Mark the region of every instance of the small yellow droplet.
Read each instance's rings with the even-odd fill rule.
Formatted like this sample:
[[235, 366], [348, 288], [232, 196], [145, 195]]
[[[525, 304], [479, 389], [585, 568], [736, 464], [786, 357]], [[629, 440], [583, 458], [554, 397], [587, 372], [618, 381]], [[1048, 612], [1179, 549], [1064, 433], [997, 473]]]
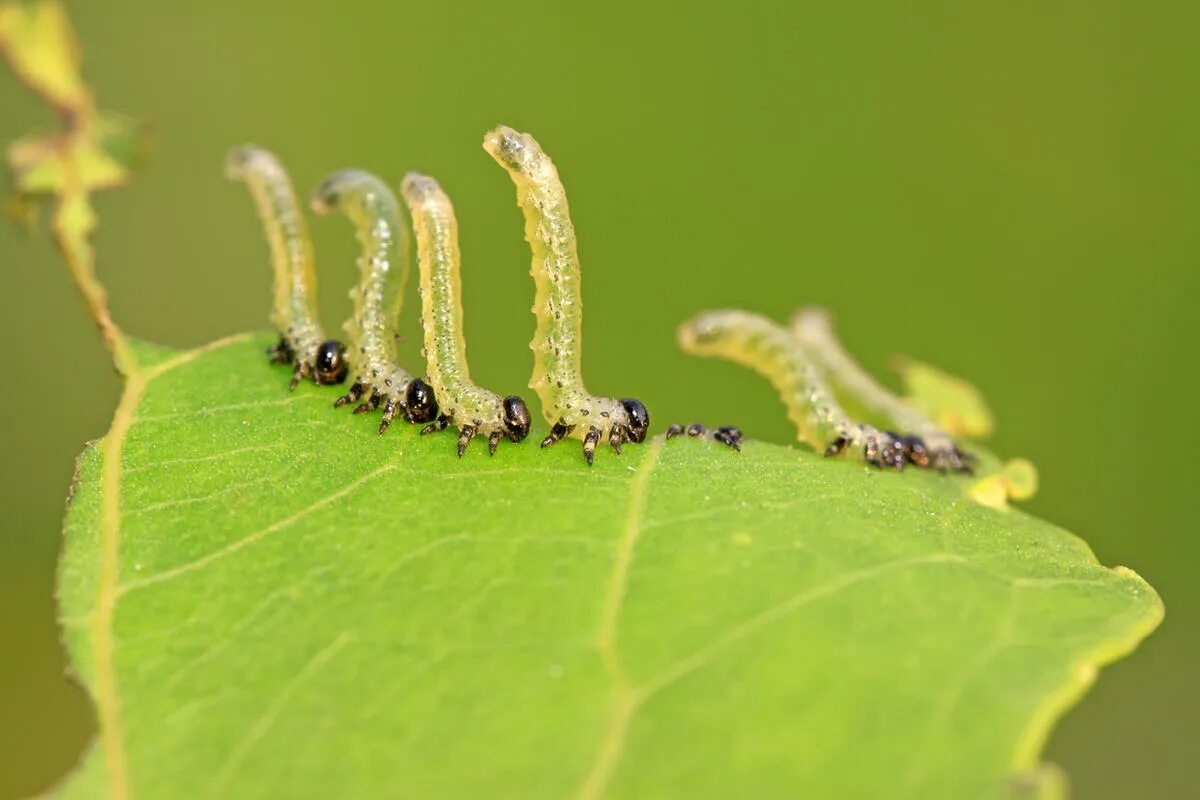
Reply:
[[1004, 478], [1000, 475], [990, 475], [973, 483], [968, 490], [968, 495], [975, 501], [985, 506], [999, 510], [1008, 510], [1008, 492]]
[[1034, 496], [1038, 487], [1038, 473], [1035, 465], [1027, 459], [1018, 458], [1006, 461], [999, 472], [981, 478], [969, 486], [968, 494], [972, 499], [983, 505], [1005, 511], [1008, 507], [1008, 500], [1026, 500]]
[[1008, 460], [1004, 465], [1003, 474], [1008, 496], [1015, 500], [1027, 500], [1035, 495], [1038, 488], [1039, 476], [1036, 466], [1029, 460], [1022, 458]]

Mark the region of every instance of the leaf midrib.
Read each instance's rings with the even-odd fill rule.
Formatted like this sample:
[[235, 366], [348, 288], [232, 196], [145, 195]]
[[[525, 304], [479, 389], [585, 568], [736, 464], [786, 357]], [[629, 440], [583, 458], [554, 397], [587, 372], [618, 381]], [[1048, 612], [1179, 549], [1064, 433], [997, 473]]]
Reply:
[[136, 421], [136, 411], [149, 384], [156, 378], [205, 354], [247, 340], [249, 334], [236, 334], [182, 353], [150, 367], [144, 367], [131, 355], [125, 362], [125, 385], [110, 428], [102, 444], [100, 561], [95, 612], [89, 632], [95, 660], [95, 701], [104, 757], [108, 796], [116, 800], [126, 800], [130, 795], [128, 764], [121, 719], [121, 704], [114, 657], [115, 648], [113, 623], [121, 589], [119, 582], [119, 564], [121, 521], [122, 453], [130, 430]]

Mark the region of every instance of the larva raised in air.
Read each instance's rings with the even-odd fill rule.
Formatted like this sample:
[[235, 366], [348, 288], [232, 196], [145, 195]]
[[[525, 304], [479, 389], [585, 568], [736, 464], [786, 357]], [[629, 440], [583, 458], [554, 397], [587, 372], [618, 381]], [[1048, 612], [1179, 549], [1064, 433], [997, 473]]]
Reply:
[[936, 469], [963, 470], [965, 456], [952, 437], [926, 416], [881, 385], [846, 352], [834, 334], [829, 313], [821, 308], [811, 307], [799, 310], [790, 323], [792, 332], [809, 357], [816, 361], [827, 375], [836, 390], [846, 397], [852, 397], [860, 406], [906, 432], [906, 455], [911, 464]]
[[687, 352], [698, 355], [722, 357], [752, 369], [769, 379], [778, 391], [797, 430], [798, 439], [830, 457], [850, 448], [860, 451], [867, 464], [902, 469], [908, 463], [919, 463], [909, 459], [916, 438], [883, 431], [852, 418], [841, 408], [827, 384], [822, 370], [806, 353], [788, 329], [758, 314], [736, 310], [704, 312], [681, 326], [678, 333], [679, 345]]
[[569, 435], [582, 439], [585, 458], [591, 465], [596, 445], [605, 438], [617, 453], [627, 441], [639, 443], [645, 440], [650, 422], [648, 411], [639, 400], [592, 396], [584, 386], [581, 371], [582, 300], [580, 286], [581, 276], [576, 239], [565, 192], [554, 164], [531, 136], [501, 125], [485, 135], [484, 148], [509, 174], [517, 188], [517, 201], [524, 214], [526, 237], [532, 249], [532, 273], [536, 288], [534, 307], [536, 325], [531, 347], [534, 353], [534, 369], [530, 384], [540, 398], [544, 415], [552, 430], [540, 445], [547, 447]]
[[226, 174], [230, 178], [247, 184], [267, 234], [274, 274], [274, 299], [271, 320], [280, 333], [280, 342], [267, 351], [273, 364], [293, 364], [293, 374], [289, 388], [294, 389], [302, 379], [311, 378], [318, 385], [339, 384], [345, 379], [348, 369], [344, 347], [340, 342], [326, 338], [318, 320], [315, 296], [316, 284], [312, 248], [304, 218], [289, 177], [274, 154], [253, 144], [235, 148], [226, 159]]
[[403, 181], [401, 192], [410, 212], [417, 244], [425, 353], [429, 380], [438, 399], [442, 414], [421, 433], [432, 432], [453, 425], [459, 429], [458, 456], [462, 456], [472, 438], [477, 435], [488, 437], [489, 452], [494, 453], [500, 440], [506, 437], [513, 442], [520, 442], [529, 434], [530, 414], [523, 400], [515, 395], [502, 397], [473, 383], [468, 368], [462, 322], [460, 263], [457, 223], [451, 201], [433, 178], [410, 172]]
[[335, 408], [367, 398], [355, 408], [355, 413], [374, 411], [382, 404], [383, 414], [378, 433], [383, 434], [397, 415], [410, 422], [425, 423], [435, 419], [438, 409], [433, 390], [422, 380], [398, 365], [396, 349], [396, 327], [410, 270], [409, 235], [401, 216], [397, 198], [381, 179], [363, 170], [341, 170], [327, 177], [312, 194], [310, 203], [316, 213], [325, 214], [341, 209], [354, 225], [362, 250], [359, 260], [360, 282], [351, 294], [355, 310], [345, 326], [349, 339], [354, 378], [349, 391], [335, 402]]

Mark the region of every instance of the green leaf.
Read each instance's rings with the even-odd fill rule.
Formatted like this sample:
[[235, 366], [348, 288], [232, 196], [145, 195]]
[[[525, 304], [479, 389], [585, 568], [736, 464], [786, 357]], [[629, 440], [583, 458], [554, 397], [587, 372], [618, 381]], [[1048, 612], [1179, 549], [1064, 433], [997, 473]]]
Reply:
[[91, 92], [80, 77], [81, 54], [74, 31], [61, 3], [54, 0], [41, 0], [33, 3], [12, 1], [0, 3], [0, 52], [21, 80], [48, 103], [63, 111], [73, 112], [91, 103]]
[[794, 449], [749, 441], [740, 456], [712, 442], [657, 437], [586, 467], [574, 442], [539, 451], [536, 434], [489, 457], [481, 445], [457, 459], [452, 434], [422, 437], [403, 425], [377, 438], [376, 420], [330, 409], [336, 391], [306, 385], [289, 395], [286, 371], [264, 363], [269, 336], [239, 337], [183, 354], [137, 345], [137, 361], [109, 435], [84, 452], [67, 521], [60, 590], [62, 618], [73, 663], [95, 699], [101, 732], [96, 745], [60, 791], [66, 797], [968, 797], [1057, 796], [1063, 782], [1037, 759], [1053, 722], [1093, 682], [1098, 667], [1130, 651], [1162, 618], [1156, 593], [1130, 570], [1103, 568], [1082, 540], [1018, 511], [995, 511], [965, 499], [966, 480], [924, 473], [886, 474]]

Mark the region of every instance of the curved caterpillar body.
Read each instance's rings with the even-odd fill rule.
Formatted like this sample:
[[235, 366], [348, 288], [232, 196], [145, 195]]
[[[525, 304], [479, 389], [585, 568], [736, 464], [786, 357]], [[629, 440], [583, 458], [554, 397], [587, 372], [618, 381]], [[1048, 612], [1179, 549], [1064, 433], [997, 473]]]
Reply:
[[791, 321], [792, 332], [807, 354], [820, 365], [836, 388], [847, 396], [851, 396], [869, 411], [910, 434], [913, 442], [907, 455], [910, 462], [922, 467], [960, 471], [964, 469], [964, 455], [952, 437], [931, 420], [881, 385], [848, 354], [834, 335], [829, 312], [819, 308], [808, 308], [798, 311]]
[[581, 276], [575, 235], [565, 193], [554, 164], [531, 136], [500, 125], [485, 136], [484, 148], [509, 174], [516, 186], [518, 204], [524, 213], [526, 236], [533, 253], [531, 272], [535, 280], [536, 296], [533, 308], [537, 321], [531, 348], [534, 352], [534, 370], [530, 385], [540, 398], [545, 418], [553, 427], [541, 446], [546, 447], [569, 435], [583, 440], [584, 456], [591, 465], [596, 444], [605, 438], [617, 453], [625, 441], [644, 442], [649, 425], [649, 413], [638, 399], [618, 399], [591, 395], [584, 386], [581, 371], [581, 331], [582, 323]]
[[502, 397], [471, 382], [466, 356], [466, 346], [463, 334], [459, 251], [456, 218], [449, 199], [434, 179], [410, 172], [403, 181], [401, 192], [411, 214], [417, 243], [425, 354], [429, 379], [441, 407], [441, 415], [421, 432], [426, 433], [454, 425], [459, 429], [458, 454], [462, 455], [473, 437], [480, 435], [488, 438], [490, 452], [494, 453], [502, 437], [518, 443], [527, 437], [530, 426], [530, 416], [525, 403], [517, 396]]
[[318, 385], [342, 383], [348, 371], [344, 348], [338, 341], [326, 339], [317, 318], [315, 295], [316, 282], [312, 248], [305, 223], [290, 180], [277, 158], [270, 151], [251, 145], [246, 145], [232, 150], [226, 161], [226, 173], [229, 178], [247, 183], [267, 234], [274, 273], [274, 301], [271, 319], [281, 334], [280, 342], [268, 351], [272, 363], [292, 363], [293, 373], [290, 388], [294, 389], [302, 379], [310, 378]]
[[433, 390], [423, 381], [398, 365], [396, 355], [396, 326], [410, 269], [408, 231], [401, 218], [398, 202], [391, 190], [377, 177], [361, 170], [342, 170], [327, 177], [312, 194], [311, 205], [316, 213], [325, 214], [340, 209], [347, 215], [355, 228], [362, 250], [358, 263], [361, 275], [359, 284], [351, 293], [355, 311], [345, 327], [350, 343], [350, 358], [354, 366], [354, 379], [349, 391], [335, 402], [335, 408], [367, 398], [354, 413], [373, 411], [382, 404], [383, 415], [378, 434], [383, 434], [395, 416], [399, 415], [409, 422], [426, 423], [437, 417], [437, 405]]
[[868, 464], [899, 469], [910, 463], [921, 466], [919, 453], [925, 446], [919, 436], [906, 436], [884, 431], [853, 419], [841, 408], [827, 385], [822, 371], [806, 354], [790, 331], [763, 316], [738, 310], [705, 312], [681, 326], [678, 333], [680, 346], [687, 352], [698, 355], [722, 357], [752, 369], [769, 379], [778, 391], [797, 430], [798, 439], [831, 457], [847, 449], [859, 449]]

